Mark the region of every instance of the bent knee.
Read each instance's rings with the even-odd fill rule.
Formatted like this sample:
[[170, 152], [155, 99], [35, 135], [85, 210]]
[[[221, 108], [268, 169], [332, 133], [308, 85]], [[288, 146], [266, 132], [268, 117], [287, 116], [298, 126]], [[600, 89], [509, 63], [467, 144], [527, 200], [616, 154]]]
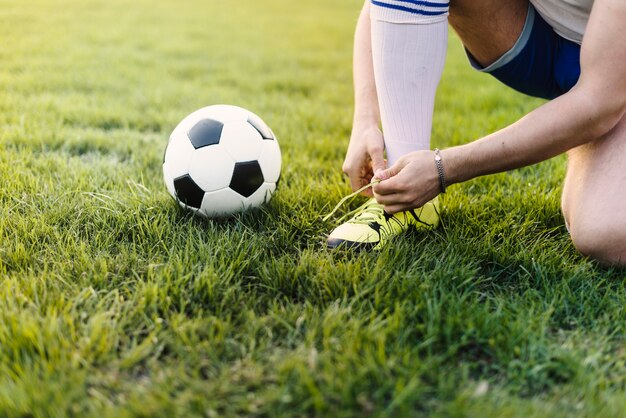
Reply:
[[585, 220], [587, 221], [570, 222], [568, 226], [574, 246], [578, 249], [579, 252], [606, 265], [626, 267], [626, 225], [617, 225], [608, 223], [596, 222], [592, 220]]

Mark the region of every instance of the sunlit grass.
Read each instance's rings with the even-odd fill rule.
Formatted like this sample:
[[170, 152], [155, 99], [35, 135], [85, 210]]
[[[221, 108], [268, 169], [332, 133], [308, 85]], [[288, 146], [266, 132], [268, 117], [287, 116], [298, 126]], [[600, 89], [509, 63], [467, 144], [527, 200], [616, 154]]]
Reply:
[[[579, 256], [571, 245], [558, 207], [565, 164], [565, 158], [455, 186], [444, 196], [444, 224], [434, 232], [405, 234], [395, 244], [376, 254], [331, 253], [322, 244], [333, 223], [320, 220], [350, 188], [340, 172], [352, 120], [351, 40], [361, 1], [139, 1], [0, 0], [0, 177], [0, 416], [177, 416], [318, 417], [485, 416], [620, 416], [626, 407], [625, 273], [601, 268]], [[189, 112], [215, 102], [235, 104], [258, 112], [277, 134], [283, 151], [283, 175], [278, 193], [268, 206], [221, 223], [201, 220], [179, 211], [161, 181], [161, 158], [170, 130]], [[438, 148], [466, 142], [512, 122], [542, 102], [524, 97], [470, 70], [454, 35], [437, 103], [433, 142]]]

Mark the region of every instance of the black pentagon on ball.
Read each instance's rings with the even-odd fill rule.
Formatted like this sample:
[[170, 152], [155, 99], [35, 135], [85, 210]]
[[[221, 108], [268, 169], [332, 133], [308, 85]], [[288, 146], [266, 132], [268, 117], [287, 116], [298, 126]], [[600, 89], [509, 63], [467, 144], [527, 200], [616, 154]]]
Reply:
[[223, 123], [210, 119], [203, 119], [195, 124], [188, 133], [188, 137], [195, 149], [218, 144], [220, 140], [223, 128]]
[[252, 118], [248, 118], [247, 121], [254, 129], [258, 131], [261, 136], [264, 140], [273, 140], [275, 139], [270, 129], [263, 123], [259, 120], [254, 119]]
[[202, 202], [205, 192], [195, 183], [191, 177], [188, 174], [174, 179], [174, 186], [177, 198], [183, 203], [188, 206], [198, 209], [201, 207]]
[[263, 184], [264, 180], [263, 174], [259, 163], [256, 161], [239, 162], [235, 164], [233, 175], [229, 187], [244, 197], [249, 197]]

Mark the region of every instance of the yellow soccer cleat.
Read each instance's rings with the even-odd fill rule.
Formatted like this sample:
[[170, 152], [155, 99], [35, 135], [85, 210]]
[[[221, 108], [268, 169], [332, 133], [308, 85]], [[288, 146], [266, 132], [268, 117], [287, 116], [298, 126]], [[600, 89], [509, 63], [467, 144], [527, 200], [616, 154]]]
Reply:
[[411, 227], [419, 229], [428, 229], [436, 227], [439, 223], [439, 205], [437, 197], [419, 208], [390, 215], [384, 211], [383, 205], [379, 204], [372, 198], [355, 211], [356, 215], [348, 221], [340, 225], [332, 231], [327, 240], [327, 246], [331, 249], [339, 247], [349, 249], [380, 249], [391, 239]]

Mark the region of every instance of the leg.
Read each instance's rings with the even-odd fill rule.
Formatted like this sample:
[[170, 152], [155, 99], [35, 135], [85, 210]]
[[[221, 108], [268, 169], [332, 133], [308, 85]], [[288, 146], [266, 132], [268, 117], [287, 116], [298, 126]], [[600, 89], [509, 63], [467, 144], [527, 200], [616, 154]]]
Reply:
[[[575, 246], [582, 252], [607, 264], [618, 265], [626, 265], [626, 114], [620, 123], [609, 133], [600, 139], [570, 151], [568, 172], [563, 192], [562, 207]], [[483, 66], [489, 66], [513, 47], [523, 29], [528, 9], [528, 0], [451, 0], [449, 21], [459, 35], [465, 46], [477, 62]]]
[[[410, 152], [429, 148], [435, 94], [443, 69], [447, 47], [448, 26], [447, 21], [448, 3], [408, 2], [401, 4], [374, 1], [368, 9], [371, 20], [369, 38], [371, 42], [371, 61], [388, 161], [391, 166], [402, 156]], [[439, 216], [435, 201], [426, 203], [422, 208], [390, 215], [385, 213], [382, 205], [372, 199], [359, 209], [354, 217], [333, 230], [326, 241], [329, 248], [339, 247], [365, 249], [379, 248], [410, 227], [429, 228], [438, 225]], [[356, 50], [356, 46], [367, 47], [367, 42], [355, 43], [355, 56], [362, 57], [363, 49]], [[364, 35], [363, 31], [357, 31], [357, 35]], [[354, 60], [362, 63], [366, 60]]]
[[435, 97], [436, 92], [443, 70], [447, 48], [448, 28], [446, 13], [448, 8], [444, 6], [437, 11], [441, 16], [420, 15], [372, 5], [371, 38], [372, 60], [385, 146], [389, 165], [393, 165], [400, 157], [413, 151], [429, 149]]
[[[442, 2], [440, 6], [421, 6], [406, 2], [412, 12], [398, 10], [391, 3], [386, 6], [372, 5], [371, 43], [374, 72], [386, 149], [389, 165], [393, 165], [399, 157], [413, 151], [430, 148], [430, 135], [436, 89], [443, 69], [447, 44], [447, 28], [445, 14], [448, 9]], [[528, 0], [450, 0], [449, 21], [461, 37], [466, 47], [478, 62], [484, 66], [491, 64], [513, 47], [522, 32], [528, 10]]]
[[528, 8], [528, 0], [451, 0], [449, 22], [460, 37], [465, 47], [482, 66], [487, 66], [493, 63], [514, 45], [522, 31], [525, 21]]
[[626, 114], [617, 126], [602, 138], [569, 151], [569, 165], [562, 198], [562, 209], [575, 246], [584, 254], [610, 265], [626, 265]]

